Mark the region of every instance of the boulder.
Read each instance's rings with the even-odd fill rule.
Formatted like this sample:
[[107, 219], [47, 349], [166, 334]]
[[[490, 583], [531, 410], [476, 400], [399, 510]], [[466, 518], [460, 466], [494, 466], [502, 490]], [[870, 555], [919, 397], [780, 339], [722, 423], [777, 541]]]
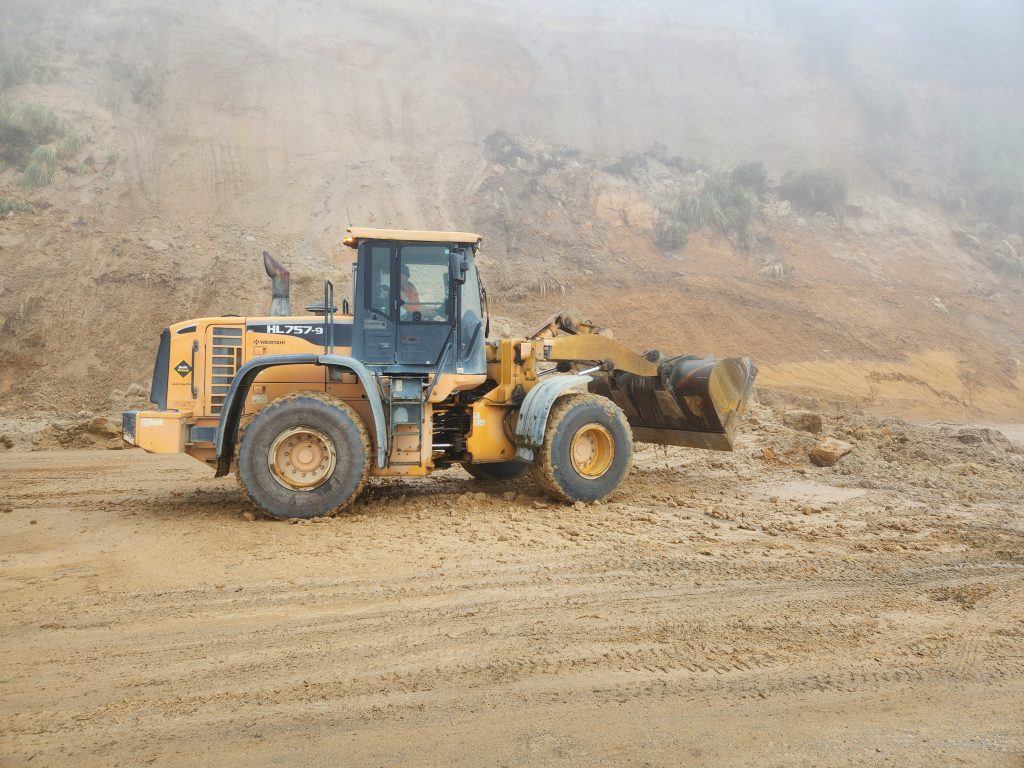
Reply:
[[792, 429], [813, 433], [820, 433], [823, 427], [823, 423], [820, 415], [808, 410], [789, 410], [784, 413], [783, 418], [783, 423], [788, 427]]
[[111, 438], [120, 437], [120, 426], [103, 417], [96, 417], [91, 420], [86, 427], [86, 431], [90, 434], [100, 437]]
[[818, 466], [831, 466], [835, 464], [844, 456], [853, 450], [853, 445], [833, 438], [826, 438], [812, 449], [809, 453], [810, 462]]

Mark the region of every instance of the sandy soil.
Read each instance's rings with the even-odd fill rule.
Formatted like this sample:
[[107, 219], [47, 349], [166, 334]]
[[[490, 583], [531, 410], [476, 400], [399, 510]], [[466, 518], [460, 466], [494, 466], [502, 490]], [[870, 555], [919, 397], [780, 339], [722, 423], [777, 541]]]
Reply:
[[378, 483], [354, 513], [321, 523], [250, 521], [232, 478], [216, 480], [187, 457], [153, 457], [138, 451], [11, 452], [0, 456], [0, 590], [4, 607], [0, 685], [0, 762], [5, 766], [232, 765], [949, 765], [1020, 766], [1024, 760], [1024, 505], [1024, 451], [991, 431], [829, 416], [825, 431], [856, 443], [853, 452], [833, 468], [812, 467], [804, 453], [815, 438], [783, 428], [767, 408], [757, 407], [739, 451], [729, 455], [642, 448], [632, 477], [611, 503], [576, 508], [544, 502], [529, 484], [480, 486], [457, 469], [418, 483]]

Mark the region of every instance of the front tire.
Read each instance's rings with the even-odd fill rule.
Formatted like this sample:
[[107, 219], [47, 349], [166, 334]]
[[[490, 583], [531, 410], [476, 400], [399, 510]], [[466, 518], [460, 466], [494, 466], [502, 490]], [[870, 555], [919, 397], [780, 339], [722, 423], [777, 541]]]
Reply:
[[510, 481], [524, 476], [530, 469], [530, 464], [519, 462], [512, 461], [477, 464], [464, 464], [463, 468], [475, 479], [485, 481]]
[[543, 443], [531, 468], [535, 480], [547, 493], [558, 500], [591, 502], [606, 499], [620, 486], [630, 469], [633, 455], [632, 434], [627, 420], [620, 408], [608, 399], [596, 394], [565, 396], [557, 401], [550, 414]]
[[276, 519], [311, 518], [334, 514], [351, 504], [365, 486], [370, 467], [371, 445], [365, 425], [357, 413], [345, 403], [321, 393], [304, 392], [285, 396], [260, 411], [245, 428], [239, 439], [236, 458], [238, 482], [244, 493], [259, 510]]

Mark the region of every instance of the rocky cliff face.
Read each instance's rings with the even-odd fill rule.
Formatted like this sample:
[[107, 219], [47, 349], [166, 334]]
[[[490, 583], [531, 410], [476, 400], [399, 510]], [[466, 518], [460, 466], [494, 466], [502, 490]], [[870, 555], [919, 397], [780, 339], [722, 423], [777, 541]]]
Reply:
[[[48, 108], [63, 124], [39, 141], [55, 146], [74, 136], [46, 183], [30, 191], [24, 185], [27, 156], [0, 172], [0, 196], [19, 204], [0, 221], [0, 313], [4, 318], [0, 388], [8, 409], [117, 407], [109, 393], [147, 380], [156, 336], [163, 324], [189, 316], [264, 311], [268, 291], [258, 255], [266, 247], [291, 268], [298, 303], [315, 297], [322, 275], [347, 280], [349, 254], [339, 243], [347, 224], [477, 229], [485, 236], [483, 268], [503, 330], [531, 323], [563, 305], [615, 327], [630, 343], [673, 351], [751, 352], [763, 363], [763, 381], [812, 395], [847, 399], [881, 410], [964, 416], [1019, 414], [1024, 305], [1016, 271], [1022, 249], [1006, 222], [978, 231], [966, 201], [956, 210], [940, 207], [949, 171], [936, 142], [916, 133], [937, 98], [946, 110], [962, 105], [963, 90], [898, 79], [896, 93], [867, 76], [881, 65], [871, 48], [857, 48], [838, 71], [777, 2], [648, 4], [617, 10], [587, 3], [538, 3], [509, 10], [501, 4], [287, 3], [26, 2], [9, 3], [2, 32], [10, 50], [24, 50], [30, 71], [6, 84], [2, 101]], [[740, 227], [696, 220], [687, 204], [746, 159], [766, 171]], [[839, 207], [815, 213], [787, 199], [779, 183], [788, 171], [809, 167], [839, 168], [850, 190]]]

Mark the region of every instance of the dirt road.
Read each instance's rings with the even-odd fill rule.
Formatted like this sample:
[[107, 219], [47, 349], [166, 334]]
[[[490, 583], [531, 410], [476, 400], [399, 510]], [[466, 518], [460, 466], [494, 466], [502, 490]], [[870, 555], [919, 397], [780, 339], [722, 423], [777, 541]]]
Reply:
[[250, 522], [232, 478], [216, 480], [191, 459], [97, 450], [0, 455], [0, 586], [4, 609], [0, 682], [0, 764], [6, 766], [521, 765], [1024, 765], [1024, 455], [984, 429], [963, 438], [952, 429], [833, 418], [826, 429], [857, 444], [836, 468], [812, 468], [803, 452], [811, 436], [784, 429], [763, 411], [734, 455], [641, 448], [631, 480], [611, 503], [577, 508], [543, 502], [530, 485], [480, 486], [457, 469], [423, 482], [379, 484], [351, 515], [321, 523]]

